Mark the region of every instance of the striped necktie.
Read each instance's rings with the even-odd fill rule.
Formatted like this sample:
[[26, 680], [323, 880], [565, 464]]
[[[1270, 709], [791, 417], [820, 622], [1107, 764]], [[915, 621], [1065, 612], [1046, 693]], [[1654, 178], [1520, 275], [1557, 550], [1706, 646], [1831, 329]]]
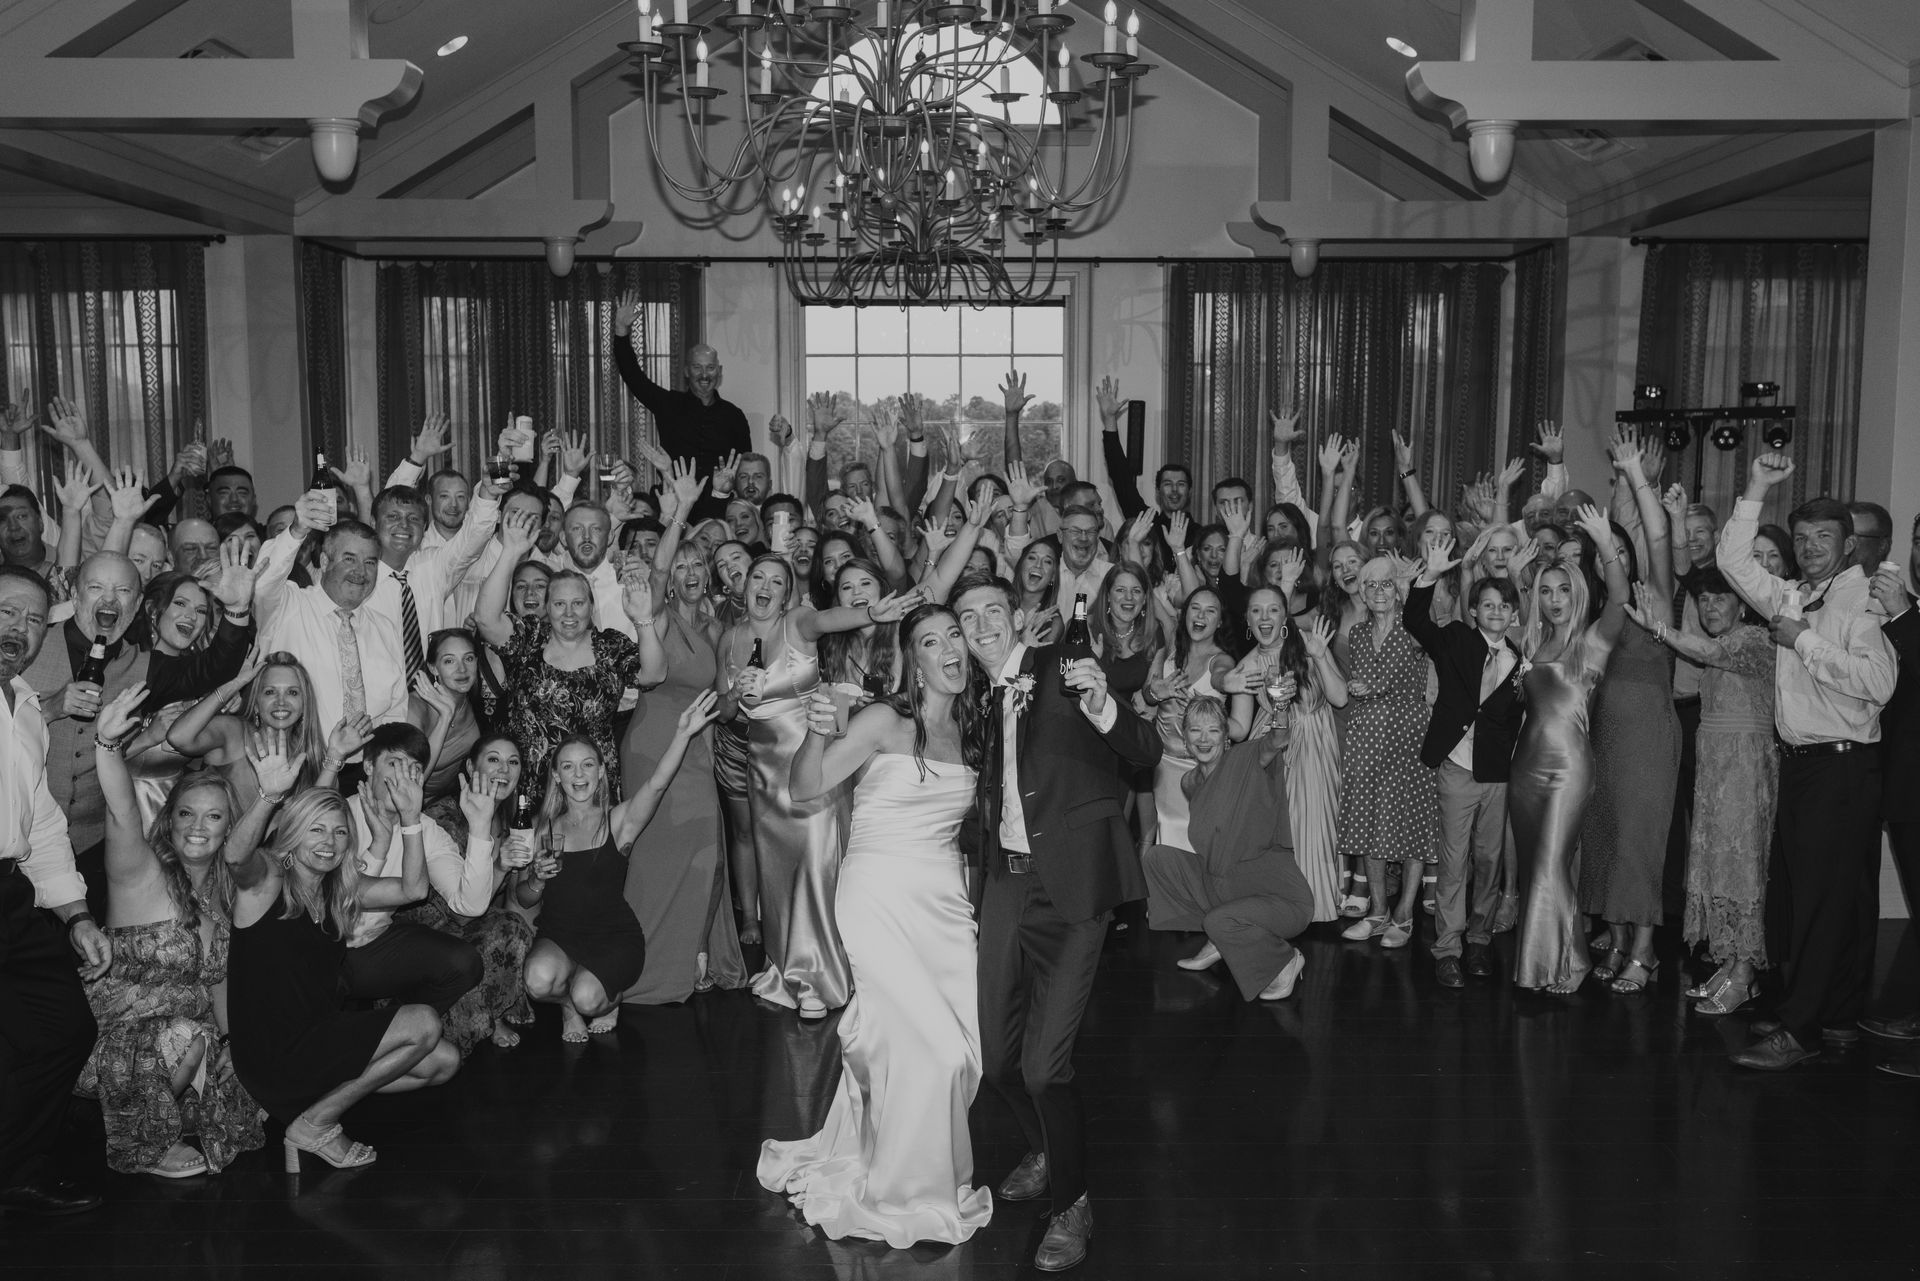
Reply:
[[425, 659], [415, 598], [408, 583], [408, 571], [403, 569], [391, 571], [399, 586], [401, 601], [401, 625], [407, 687], [411, 688], [413, 677], [425, 667]]

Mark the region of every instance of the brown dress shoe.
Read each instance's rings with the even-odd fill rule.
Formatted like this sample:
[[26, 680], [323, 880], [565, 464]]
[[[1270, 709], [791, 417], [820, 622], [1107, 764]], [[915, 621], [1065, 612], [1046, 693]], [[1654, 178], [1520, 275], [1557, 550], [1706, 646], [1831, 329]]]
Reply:
[[1083, 1194], [1071, 1207], [1053, 1217], [1036, 1253], [1034, 1262], [1037, 1269], [1048, 1272], [1064, 1271], [1080, 1264], [1086, 1257], [1092, 1232], [1093, 1222], [1088, 1196]]
[[1048, 1186], [1047, 1162], [1044, 1152], [1035, 1152], [1027, 1155], [1003, 1181], [997, 1190], [998, 1199], [1013, 1202], [1033, 1200], [1044, 1194]]
[[1465, 986], [1465, 982], [1460, 959], [1454, 956], [1446, 956], [1438, 959], [1436, 963], [1436, 981], [1443, 987], [1458, 989]]
[[1467, 943], [1465, 951], [1464, 969], [1469, 976], [1485, 978], [1492, 977], [1494, 973], [1494, 959], [1491, 947], [1483, 943]]
[[1735, 1065], [1755, 1070], [1778, 1071], [1791, 1068], [1818, 1055], [1819, 1050], [1804, 1048], [1785, 1027], [1781, 1027], [1745, 1050], [1729, 1056]]

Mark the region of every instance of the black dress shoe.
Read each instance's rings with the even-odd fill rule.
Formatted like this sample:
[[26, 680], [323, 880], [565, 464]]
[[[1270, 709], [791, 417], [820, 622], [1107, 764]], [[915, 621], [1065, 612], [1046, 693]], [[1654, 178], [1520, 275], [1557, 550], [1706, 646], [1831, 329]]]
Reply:
[[[1852, 1026], [1832, 1026], [1821, 1028], [1822, 1041], [1832, 1046], [1845, 1047], [1857, 1044], [1861, 1041], [1861, 1032]], [[1749, 1030], [1757, 1037], [1764, 1038], [1772, 1035], [1784, 1026], [1777, 1018], [1760, 1018], [1749, 1024]]]
[[1465, 983], [1460, 958], [1453, 956], [1437, 958], [1435, 973], [1437, 982], [1444, 987], [1457, 989], [1465, 987]]
[[1920, 1079], [1920, 1058], [1909, 1056], [1876, 1064], [1877, 1069], [1883, 1072], [1909, 1079]]
[[84, 1191], [71, 1181], [49, 1181], [0, 1189], [0, 1212], [22, 1213], [47, 1217], [78, 1214], [99, 1208], [103, 1202], [99, 1194]]
[[1083, 1194], [1071, 1207], [1053, 1217], [1036, 1253], [1034, 1264], [1038, 1270], [1049, 1272], [1064, 1271], [1080, 1264], [1086, 1257], [1093, 1227], [1092, 1215], [1087, 1195]]
[[1466, 946], [1464, 968], [1469, 976], [1484, 978], [1492, 977], [1494, 973], [1494, 964], [1492, 950], [1487, 944], [1470, 943]]
[[1777, 1071], [1791, 1068], [1818, 1055], [1819, 1050], [1804, 1048], [1786, 1028], [1782, 1027], [1745, 1050], [1730, 1056], [1734, 1065], [1756, 1070]]
[[1003, 1181], [997, 1190], [998, 1199], [1012, 1202], [1032, 1200], [1044, 1194], [1048, 1186], [1048, 1175], [1046, 1158], [1044, 1152], [1028, 1154]]

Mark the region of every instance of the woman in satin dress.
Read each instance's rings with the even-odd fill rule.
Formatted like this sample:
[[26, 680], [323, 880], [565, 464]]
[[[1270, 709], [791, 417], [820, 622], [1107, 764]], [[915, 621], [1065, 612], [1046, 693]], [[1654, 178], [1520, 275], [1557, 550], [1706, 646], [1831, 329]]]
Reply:
[[[745, 615], [723, 636], [716, 682], [723, 720], [737, 712], [748, 720], [748, 796], [759, 881], [759, 911], [767, 966], [751, 983], [753, 994], [816, 1019], [847, 1002], [851, 975], [831, 910], [843, 844], [845, 795], [826, 794], [802, 802], [792, 796], [789, 781], [793, 761], [806, 736], [807, 698], [820, 684], [817, 640], [825, 633], [896, 620], [919, 599], [916, 592], [887, 597], [869, 607], [817, 611], [798, 600], [796, 571], [786, 559], [770, 552], [754, 559], [745, 588]], [[749, 666], [755, 641], [761, 644], [763, 668]]]
[[763, 1187], [789, 1195], [802, 1216], [832, 1238], [867, 1237], [902, 1249], [919, 1241], [963, 1242], [992, 1217], [989, 1190], [975, 1186], [967, 1115], [982, 1073], [978, 1018], [976, 935], [958, 837], [986, 751], [986, 719], [968, 692], [973, 668], [954, 614], [939, 605], [916, 610], [900, 628], [903, 691], [856, 714], [842, 734], [831, 697], [818, 691], [809, 702], [807, 736], [794, 762], [792, 790], [799, 797], [822, 797], [853, 782], [851, 830], [834, 906], [857, 988], [838, 1026], [844, 1064], [823, 1128], [805, 1140], [764, 1142], [756, 1173]]
[[1515, 985], [1571, 994], [1591, 968], [1576, 891], [1579, 838], [1595, 772], [1588, 734], [1589, 701], [1624, 626], [1629, 596], [1628, 578], [1608, 520], [1598, 508], [1587, 504], [1579, 509], [1578, 525], [1594, 539], [1609, 596], [1597, 620], [1590, 624], [1585, 577], [1576, 566], [1549, 564], [1534, 579], [1522, 663], [1512, 679], [1522, 680], [1527, 711], [1513, 759], [1509, 790], [1509, 813], [1519, 859], [1531, 872], [1516, 944]]

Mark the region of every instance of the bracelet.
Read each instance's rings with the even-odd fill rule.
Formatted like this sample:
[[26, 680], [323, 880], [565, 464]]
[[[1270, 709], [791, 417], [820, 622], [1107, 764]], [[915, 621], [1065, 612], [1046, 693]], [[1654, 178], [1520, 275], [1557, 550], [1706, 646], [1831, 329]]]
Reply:
[[290, 793], [286, 792], [276, 793], [267, 793], [263, 791], [256, 796], [256, 803], [263, 800], [271, 805], [277, 805], [283, 802]]
[[423, 832], [424, 825], [420, 820], [413, 823], [400, 827], [397, 834], [403, 837], [419, 835]]
[[131, 735], [125, 735], [114, 739], [101, 739], [97, 738], [94, 745], [96, 750], [103, 750], [113, 754], [121, 753]]
[[323, 759], [323, 772], [332, 772], [337, 773], [345, 767], [345, 760], [329, 753]]
[[94, 918], [89, 911], [83, 910], [76, 913], [65, 921], [66, 928], [70, 931], [83, 922], [88, 923], [94, 923]]
[[229, 610], [224, 611], [224, 617], [230, 621], [239, 622], [250, 620], [252, 612], [251, 608], [237, 611]]
[[1405, 479], [1414, 477], [1417, 474], [1416, 469], [1408, 469], [1399, 473], [1400, 478]]
[[1183, 546], [1175, 551], [1174, 555], [1176, 559], [1183, 558], [1190, 558], [1192, 554], [1192, 547]]
[[1015, 505], [1011, 507], [1011, 511], [1016, 514], [1026, 514], [1029, 510], [1030, 505], [1026, 506]]

